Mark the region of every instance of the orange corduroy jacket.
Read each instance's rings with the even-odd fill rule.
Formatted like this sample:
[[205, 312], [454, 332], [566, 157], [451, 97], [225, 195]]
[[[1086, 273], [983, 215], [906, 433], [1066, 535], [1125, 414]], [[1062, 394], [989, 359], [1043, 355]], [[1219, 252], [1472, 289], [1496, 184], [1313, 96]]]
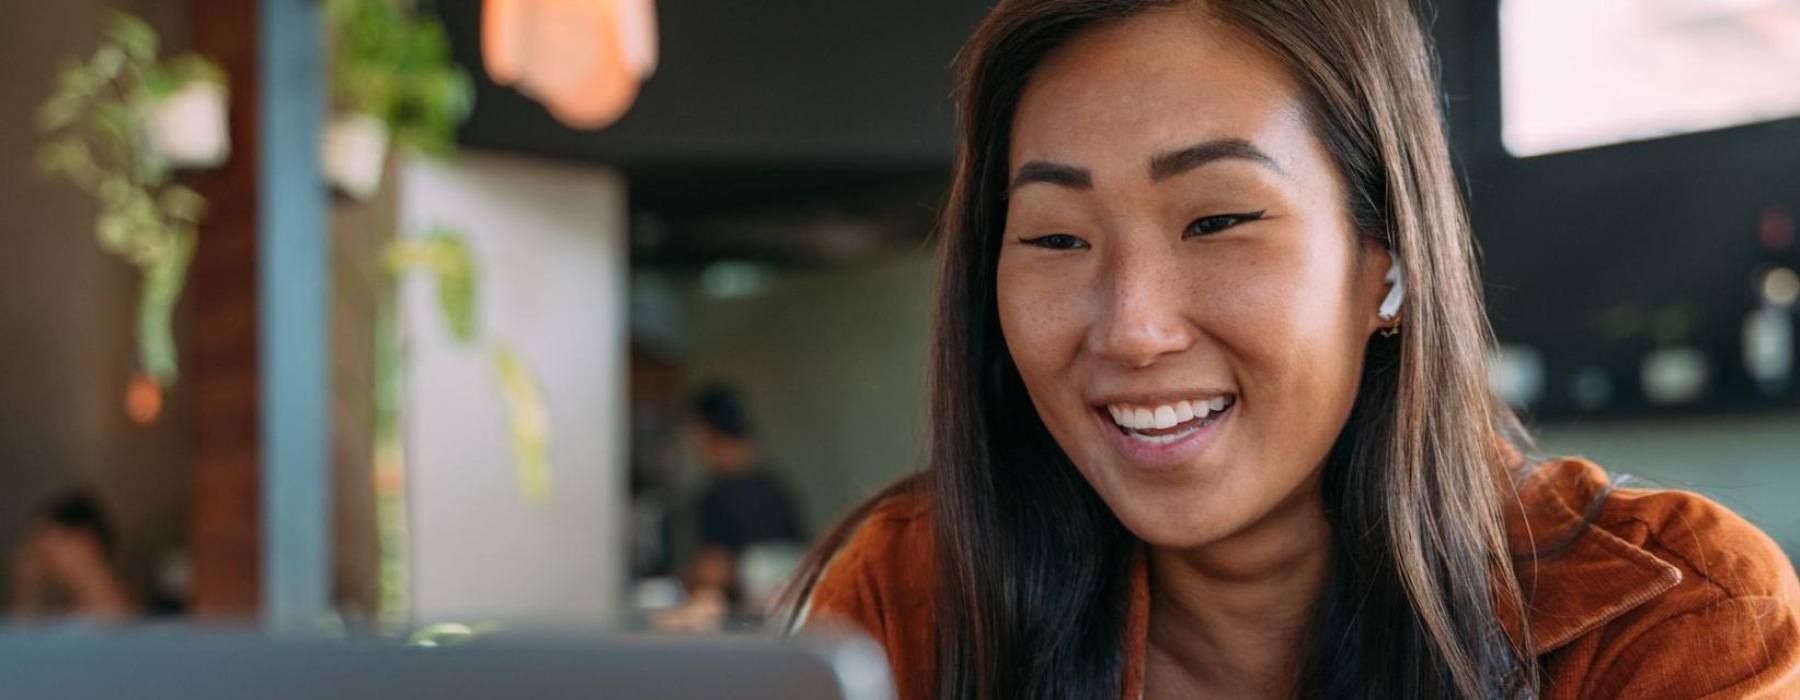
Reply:
[[[1792, 564], [1768, 537], [1729, 510], [1700, 496], [1680, 491], [1613, 488], [1608, 473], [1584, 459], [1556, 459], [1537, 465], [1520, 483], [1506, 522], [1515, 552], [1555, 551], [1546, 557], [1519, 559], [1517, 574], [1524, 592], [1532, 644], [1544, 668], [1542, 700], [1675, 700], [1800, 699], [1800, 589]], [[852, 623], [883, 644], [901, 700], [928, 700], [935, 690], [932, 599], [935, 589], [929, 500], [919, 495], [900, 495], [880, 504], [831, 563], [811, 595], [808, 622], [830, 619]], [[1141, 698], [1151, 595], [1143, 556], [1132, 558], [1130, 603], [1123, 643], [1127, 652], [1126, 672], [1120, 683], [1122, 700]], [[1592, 506], [1591, 524], [1581, 526]], [[1518, 624], [1505, 621], [1516, 636]]]

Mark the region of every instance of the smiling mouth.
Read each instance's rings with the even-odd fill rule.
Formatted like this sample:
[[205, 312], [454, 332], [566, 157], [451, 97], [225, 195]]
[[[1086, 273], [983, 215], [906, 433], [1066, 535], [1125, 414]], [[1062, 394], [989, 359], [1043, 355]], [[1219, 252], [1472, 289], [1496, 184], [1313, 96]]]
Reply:
[[1171, 444], [1218, 421], [1236, 405], [1236, 397], [1227, 395], [1203, 399], [1197, 399], [1150, 406], [1119, 404], [1108, 404], [1100, 410], [1109, 415], [1114, 426], [1129, 438], [1150, 445], [1157, 446]]

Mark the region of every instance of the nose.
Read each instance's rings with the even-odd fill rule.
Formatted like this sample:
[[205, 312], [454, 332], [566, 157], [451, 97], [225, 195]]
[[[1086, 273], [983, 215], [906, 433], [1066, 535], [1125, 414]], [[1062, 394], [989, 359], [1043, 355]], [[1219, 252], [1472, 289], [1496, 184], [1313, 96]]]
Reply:
[[1128, 246], [1113, 249], [1098, 292], [1104, 301], [1099, 306], [1101, 315], [1090, 327], [1088, 345], [1090, 352], [1108, 361], [1130, 368], [1148, 367], [1164, 356], [1181, 352], [1193, 347], [1200, 333], [1185, 313], [1192, 306], [1179, 264], [1168, 251], [1149, 246]]

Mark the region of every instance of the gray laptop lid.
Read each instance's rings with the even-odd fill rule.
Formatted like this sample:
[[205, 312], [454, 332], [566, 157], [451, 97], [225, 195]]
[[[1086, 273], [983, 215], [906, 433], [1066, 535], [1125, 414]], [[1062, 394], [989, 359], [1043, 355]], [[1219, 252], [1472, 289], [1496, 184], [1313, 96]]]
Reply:
[[486, 640], [435, 648], [408, 647], [393, 643], [280, 640], [242, 636], [52, 636], [0, 634], [0, 696], [21, 700], [402, 700], [408, 698], [459, 700], [528, 698], [532, 700], [780, 698], [798, 700], [893, 700], [893, 691], [884, 655], [871, 641], [851, 637], [803, 637], [783, 644], [747, 639], [618, 638], [602, 640]]

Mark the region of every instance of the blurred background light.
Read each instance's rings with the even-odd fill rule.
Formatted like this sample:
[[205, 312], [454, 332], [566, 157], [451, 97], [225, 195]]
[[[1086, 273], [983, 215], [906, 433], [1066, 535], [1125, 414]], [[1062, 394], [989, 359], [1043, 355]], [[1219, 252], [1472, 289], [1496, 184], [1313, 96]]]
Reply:
[[653, 0], [487, 0], [482, 17], [483, 61], [489, 75], [497, 84], [513, 86], [543, 103], [558, 120], [577, 128], [600, 129], [618, 120], [634, 103], [641, 83], [655, 71], [658, 43]]
[[768, 290], [774, 273], [767, 265], [741, 261], [723, 261], [707, 266], [701, 274], [701, 284], [707, 296], [716, 300], [742, 299], [756, 296]]

